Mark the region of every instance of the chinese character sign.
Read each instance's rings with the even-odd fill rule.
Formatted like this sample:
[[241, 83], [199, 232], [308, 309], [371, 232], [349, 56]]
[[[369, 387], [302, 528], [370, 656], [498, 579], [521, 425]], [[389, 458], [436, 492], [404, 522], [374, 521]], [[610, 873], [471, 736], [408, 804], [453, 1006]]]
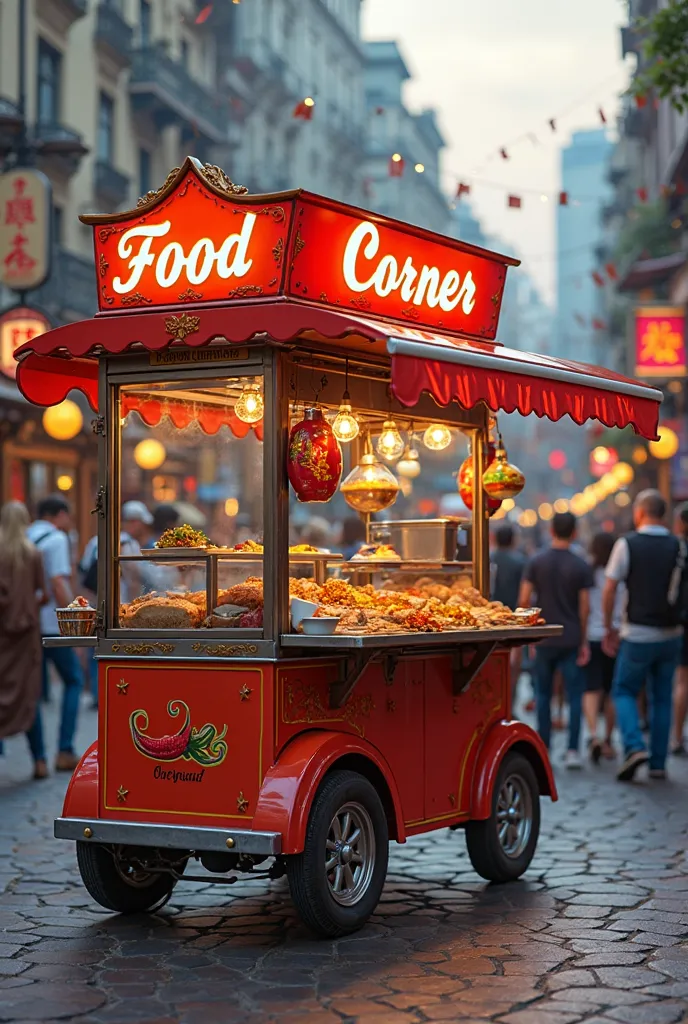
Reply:
[[669, 378], [686, 376], [685, 312], [682, 307], [650, 307], [636, 308], [635, 315], [635, 372], [638, 377], [654, 377]]
[[16, 362], [14, 358], [14, 353], [21, 345], [35, 337], [44, 333], [51, 328], [48, 320], [41, 314], [27, 307], [16, 307], [4, 313], [0, 318], [0, 372], [11, 378], [16, 376]]
[[21, 292], [39, 287], [48, 277], [50, 266], [49, 242], [50, 238], [51, 196], [50, 182], [42, 173], [32, 169], [23, 168], [13, 170], [0, 176], [0, 282], [10, 289]]

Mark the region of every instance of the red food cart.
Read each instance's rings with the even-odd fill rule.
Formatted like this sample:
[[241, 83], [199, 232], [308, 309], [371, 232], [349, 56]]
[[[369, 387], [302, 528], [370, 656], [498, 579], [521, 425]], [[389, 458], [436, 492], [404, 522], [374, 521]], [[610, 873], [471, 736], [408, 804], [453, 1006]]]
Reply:
[[[220, 883], [257, 868], [271, 879], [286, 873], [299, 913], [315, 931], [332, 937], [359, 928], [377, 906], [387, 867], [388, 842], [444, 827], [464, 829], [471, 861], [482, 877], [501, 882], [521, 876], [531, 861], [538, 836], [540, 795], [557, 797], [547, 752], [531, 728], [511, 718], [509, 649], [556, 633], [559, 627], [519, 616], [487, 601], [489, 566], [484, 469], [491, 463], [490, 418], [500, 410], [632, 427], [644, 437], [655, 437], [660, 393], [605, 370], [504, 348], [495, 339], [507, 268], [517, 261], [300, 190], [251, 197], [218, 169], [189, 158], [131, 212], [81, 218], [93, 226], [100, 312], [91, 320], [61, 326], [21, 347], [16, 381], [27, 399], [44, 407], [61, 402], [73, 388], [87, 395], [101, 454], [98, 499], [99, 588], [94, 636], [49, 638], [47, 643], [91, 646], [99, 666], [99, 734], [73, 775], [54, 834], [75, 841], [82, 880], [98, 903], [120, 913], [157, 909], [196, 860]], [[369, 514], [391, 506], [402, 484], [391, 471], [401, 430], [426, 432], [429, 448], [457, 444], [471, 483], [472, 521], [387, 521], [386, 546], [350, 560], [289, 540], [298, 502], [343, 498], [376, 528]], [[144, 543], [141, 555], [120, 549], [122, 500], [178, 498], [207, 515], [203, 534], [187, 526]]]

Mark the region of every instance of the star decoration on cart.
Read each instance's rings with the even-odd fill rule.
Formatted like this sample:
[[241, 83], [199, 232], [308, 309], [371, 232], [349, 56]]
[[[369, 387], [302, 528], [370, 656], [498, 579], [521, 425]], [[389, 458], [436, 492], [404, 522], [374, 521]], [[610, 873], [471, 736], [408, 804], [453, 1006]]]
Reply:
[[126, 802], [127, 796], [128, 798], [129, 791], [122, 786], [124, 785], [120, 785], [117, 791], [117, 797], [119, 802]]
[[122, 678], [117, 684], [117, 689], [119, 693], [126, 694], [128, 689], [129, 684]]
[[245, 683], [239, 691], [240, 699], [243, 702], [249, 700], [252, 690]]
[[246, 813], [249, 805], [249, 801], [245, 798], [241, 790], [237, 799], [237, 807], [238, 811], [242, 814]]

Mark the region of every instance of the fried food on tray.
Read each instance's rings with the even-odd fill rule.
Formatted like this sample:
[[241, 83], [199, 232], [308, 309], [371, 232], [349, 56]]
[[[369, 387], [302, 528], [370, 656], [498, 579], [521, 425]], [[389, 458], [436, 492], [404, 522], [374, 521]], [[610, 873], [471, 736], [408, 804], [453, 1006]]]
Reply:
[[264, 545], [250, 539], [244, 541], [235, 545], [231, 549], [231, 551], [236, 552], [259, 553], [263, 553], [264, 549]]
[[193, 628], [201, 625], [205, 612], [195, 604], [186, 600], [181, 595], [151, 596], [122, 607], [119, 620], [121, 628], [145, 628], [160, 629]]
[[188, 524], [182, 524], [182, 525], [165, 530], [154, 546], [159, 549], [193, 547], [206, 548], [210, 546], [211, 542], [204, 532], [193, 528]]
[[250, 610], [258, 608], [263, 606], [263, 580], [257, 577], [248, 577], [244, 583], [234, 585], [226, 590], [220, 591], [218, 595], [218, 605], [235, 605]]
[[368, 544], [362, 546], [352, 558], [351, 561], [401, 561], [401, 557], [396, 551], [392, 545], [382, 544]]

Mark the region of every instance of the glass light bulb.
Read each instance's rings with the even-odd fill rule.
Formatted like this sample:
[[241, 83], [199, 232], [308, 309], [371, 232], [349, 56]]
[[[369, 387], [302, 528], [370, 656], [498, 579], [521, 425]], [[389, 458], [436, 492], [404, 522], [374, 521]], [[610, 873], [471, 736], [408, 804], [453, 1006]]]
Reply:
[[264, 406], [263, 396], [256, 384], [250, 384], [245, 386], [234, 407], [234, 411], [237, 417], [242, 421], [248, 423], [254, 423], [259, 421], [263, 418]]
[[351, 404], [343, 400], [336, 415], [332, 423], [332, 429], [334, 434], [338, 441], [346, 443], [352, 441], [359, 433], [360, 428], [357, 418], [353, 415]]
[[439, 451], [448, 447], [451, 442], [451, 433], [448, 427], [442, 424], [431, 424], [426, 430], [423, 436], [423, 441], [426, 447], [432, 450]]
[[376, 446], [377, 452], [384, 458], [389, 461], [393, 461], [399, 458], [402, 454], [404, 450], [404, 442], [393, 420], [389, 420], [384, 422], [382, 431], [378, 439]]
[[418, 450], [407, 445], [401, 460], [397, 463], [396, 470], [399, 475], [408, 479], [414, 479], [421, 473], [421, 467]]

